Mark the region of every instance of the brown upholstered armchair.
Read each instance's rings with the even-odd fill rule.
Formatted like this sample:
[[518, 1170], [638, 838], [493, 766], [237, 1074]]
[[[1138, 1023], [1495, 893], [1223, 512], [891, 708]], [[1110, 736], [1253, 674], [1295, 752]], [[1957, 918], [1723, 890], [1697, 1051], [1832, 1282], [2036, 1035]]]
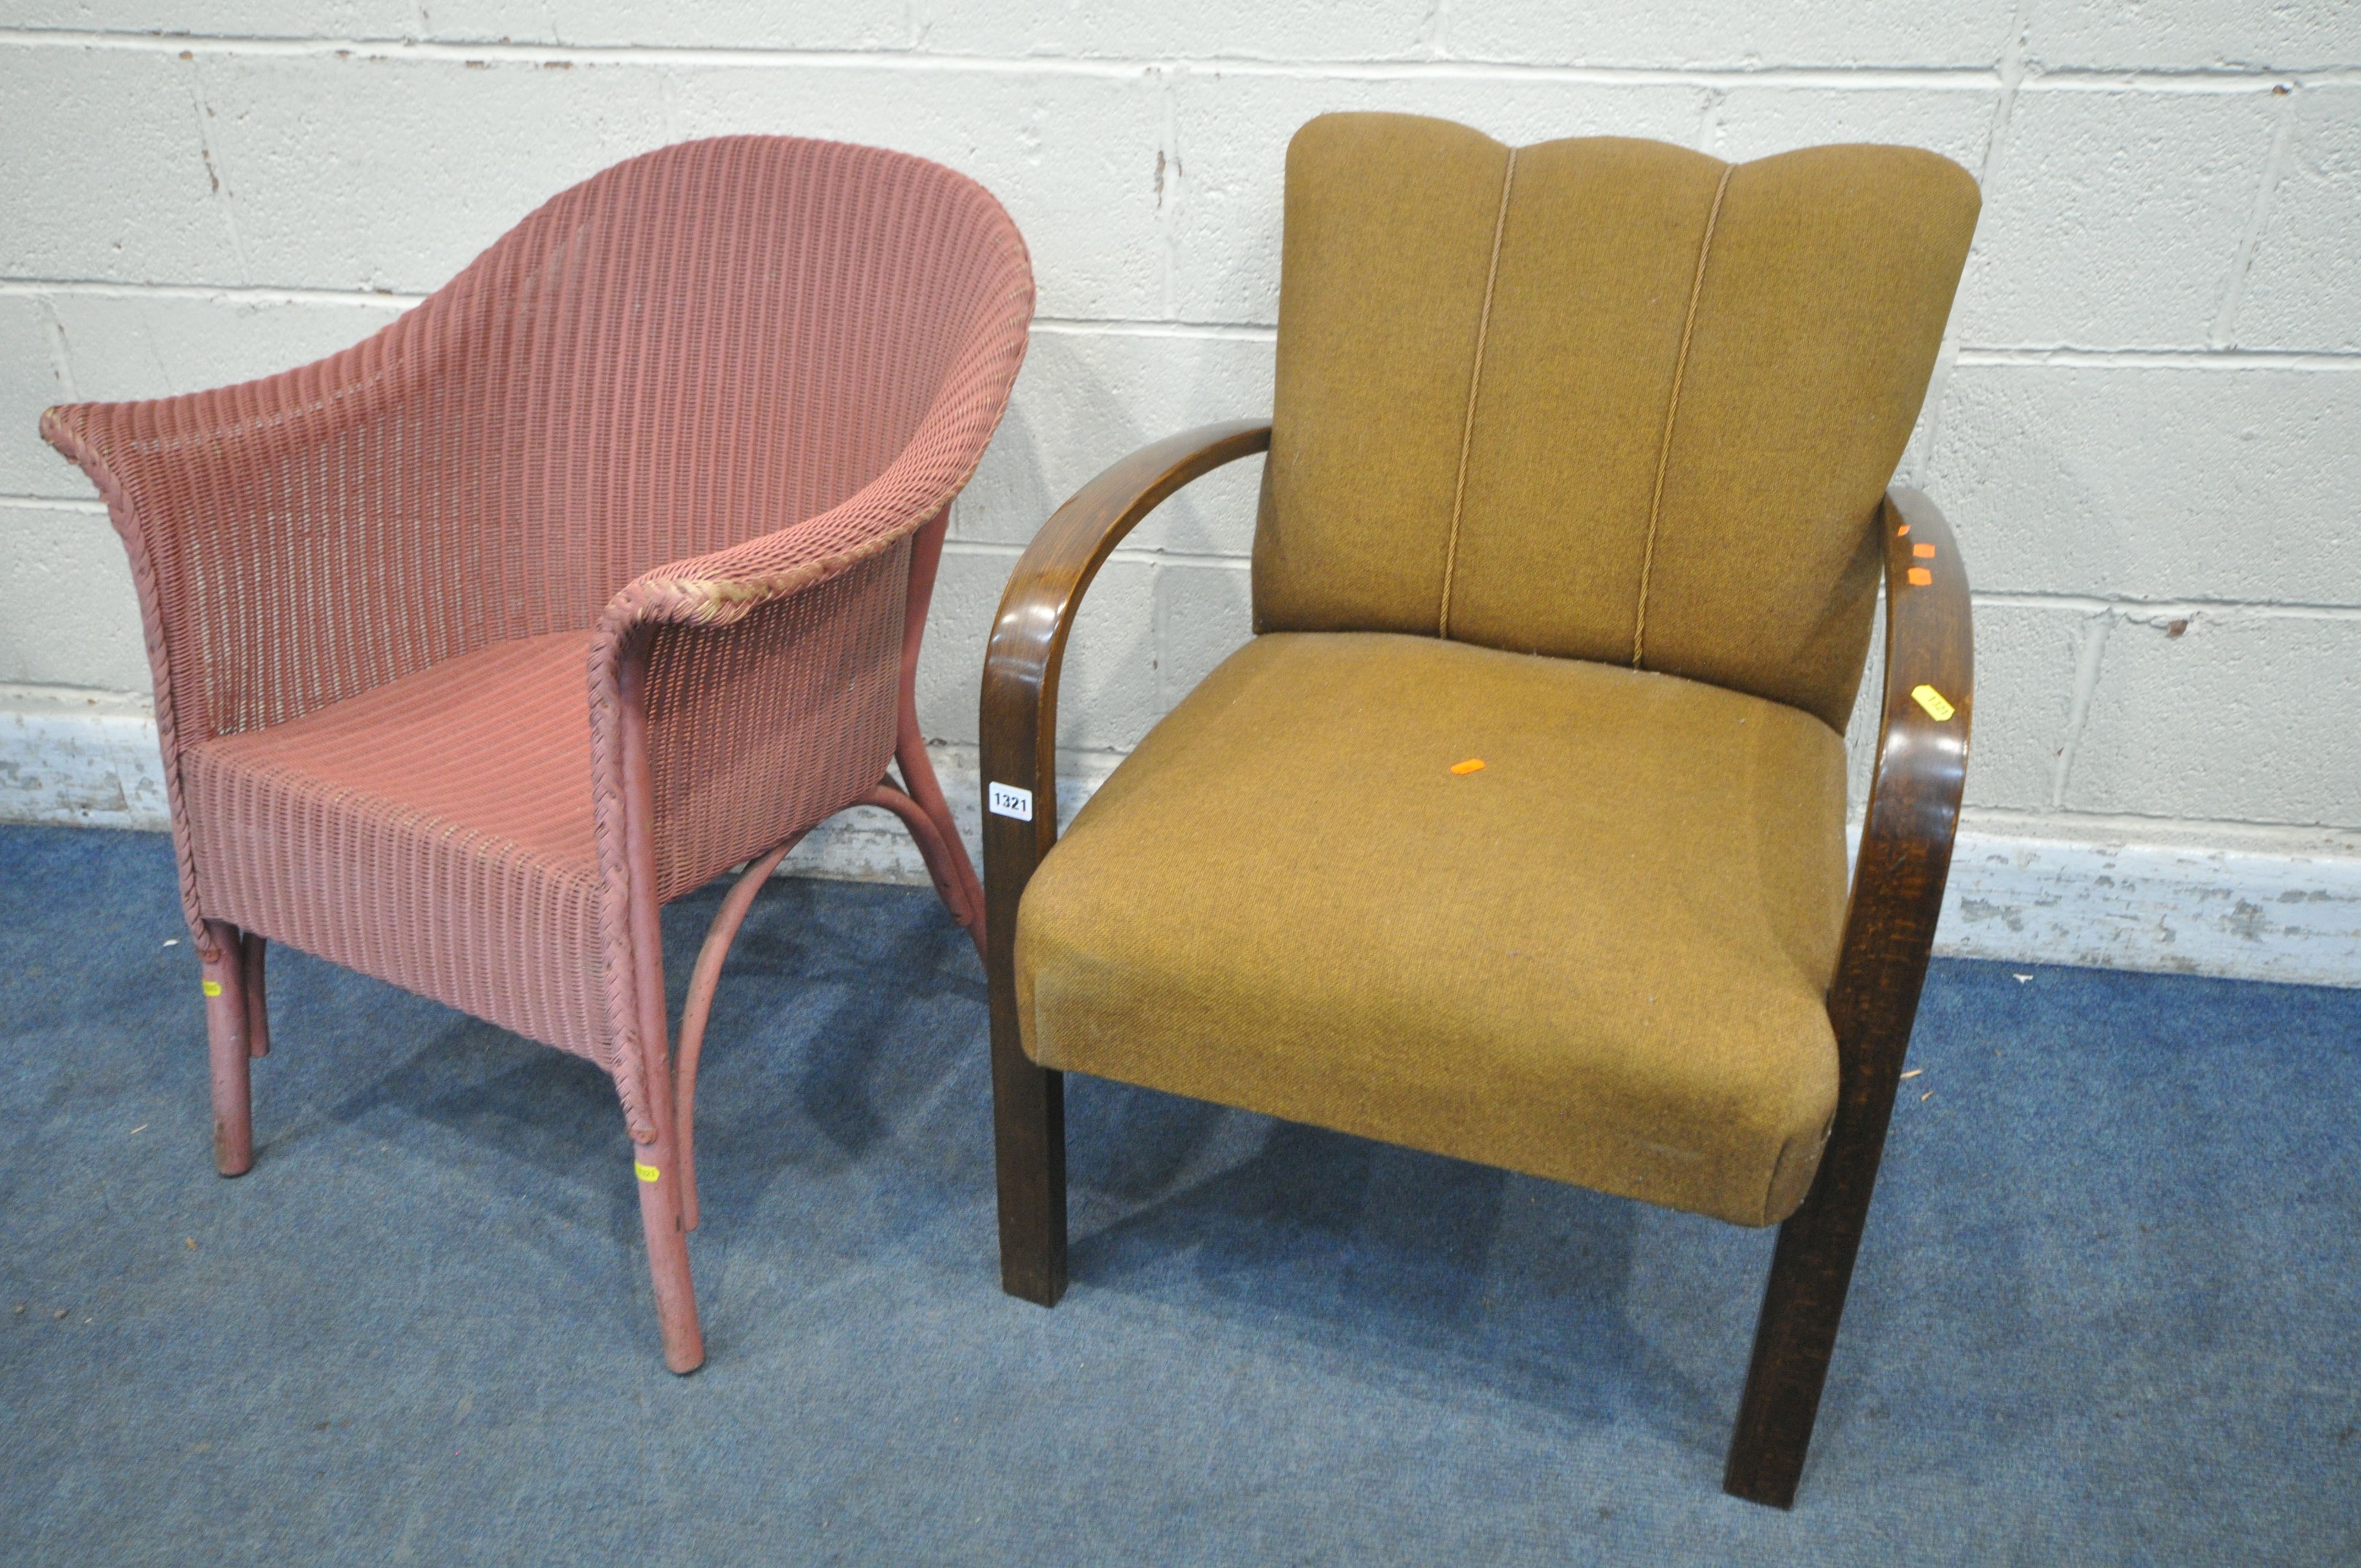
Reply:
[[[249, 1058], [266, 1052], [265, 941], [284, 941], [593, 1060], [613, 1076], [628, 1127], [667, 1365], [686, 1373], [704, 1359], [685, 1234], [698, 1223], [690, 1143], [697, 1060], [721, 959], [762, 882], [811, 826], [855, 803], [890, 808], [911, 828], [955, 917], [980, 934], [982, 897], [917, 733], [912, 682], [948, 510], [998, 422], [1025, 347], [1033, 289], [1023, 240], [988, 192], [940, 165], [878, 148], [743, 136], [683, 144], [627, 161], [554, 198], [411, 313], [357, 347], [270, 379], [162, 400], [53, 408], [42, 431], [92, 476], [127, 548], [145, 620], [184, 907], [203, 968], [219, 1171], [238, 1176], [252, 1164]], [[744, 861], [696, 964], [675, 1055], [669, 1047], [658, 907]]]
[[[1004, 1287], [1046, 1306], [1067, 1284], [1061, 1072], [1097, 1074], [1756, 1225], [1783, 1223], [1725, 1481], [1733, 1494], [1785, 1507], [1800, 1475], [1910, 1033], [1951, 850], [1971, 718], [1970, 609], [1960, 555], [1932, 504], [1888, 484], [1922, 401], [1980, 205], [1972, 180], [1933, 154], [1886, 147], [1824, 147], [1735, 167], [1664, 144], [1596, 137], [1514, 148], [1435, 120], [1356, 114], [1313, 120], [1290, 148], [1274, 418], [1193, 431], [1133, 453], [1054, 515], [1015, 570], [988, 650], [982, 697], [989, 959]], [[1207, 469], [1268, 448], [1252, 571], [1256, 635], [1164, 718], [1058, 837], [1053, 801], [1060, 661], [1082, 594], [1116, 541], [1166, 497]], [[1885, 685], [1876, 769], [1848, 905], [1844, 728], [1861, 678], [1881, 577], [1887, 595]]]

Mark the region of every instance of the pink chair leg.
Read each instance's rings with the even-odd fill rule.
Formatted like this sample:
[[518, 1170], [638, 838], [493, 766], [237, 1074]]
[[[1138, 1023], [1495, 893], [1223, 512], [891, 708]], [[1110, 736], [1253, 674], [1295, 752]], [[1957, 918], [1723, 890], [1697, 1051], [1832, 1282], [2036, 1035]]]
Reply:
[[642, 1216], [666, 1366], [674, 1373], [684, 1376], [698, 1369], [706, 1359], [679, 1201], [681, 1177], [672, 1164], [675, 1140], [669, 1131], [662, 1131], [657, 1144], [633, 1146]]
[[959, 875], [962, 871], [973, 875], [959, 840], [917, 802], [889, 784], [880, 783], [860, 803], [893, 811], [903, 822], [919, 849], [940, 898], [983, 951], [983, 927], [980, 893], [972, 903]]
[[694, 1160], [694, 1097], [702, 1044], [719, 977], [729, 950], [754, 899], [781, 861], [805, 835], [800, 832], [748, 865], [717, 913], [696, 962], [684, 1006], [675, 1074], [675, 1112], [674, 1116], [685, 1231], [694, 1231], [700, 1223]]
[[[684, 1175], [677, 1163], [679, 1150], [675, 1128], [669, 1073], [651, 1072], [646, 1082], [650, 1113], [659, 1135], [653, 1144], [634, 1143], [634, 1167], [653, 1291], [666, 1365], [675, 1374], [686, 1375], [702, 1365], [705, 1356], [681, 1205]], [[661, 1020], [661, 989], [656, 1006]]]
[[895, 760], [906, 797], [916, 805], [939, 840], [931, 847], [914, 817], [887, 802], [876, 802], [895, 810], [911, 828], [943, 900], [983, 952], [984, 901], [981, 883], [963, 845], [928, 756], [916, 709], [915, 681], [932, 588], [939, 563], [948, 521], [947, 510], [922, 527], [912, 538], [909, 587], [905, 614], [905, 641], [901, 663]]
[[269, 1055], [269, 1046], [266, 975], [267, 938], [249, 931], [245, 934], [242, 945], [246, 1010], [250, 1058], [260, 1058]]
[[[960, 924], [982, 941], [983, 898], [982, 887], [928, 759], [922, 740], [916, 735], [914, 716], [911, 728], [896, 751], [896, 762], [905, 790], [937, 835], [943, 852], [939, 865], [931, 856], [928, 863], [946, 903]], [[928, 849], [925, 839], [919, 839], [922, 855]]]
[[207, 922], [207, 932], [216, 949], [216, 957], [203, 962], [202, 986], [205, 1000], [214, 1108], [215, 1160], [218, 1171], [225, 1177], [241, 1176], [253, 1163], [250, 1091], [250, 1051], [244, 939], [237, 928], [224, 922]]
[[625, 851], [630, 872], [628, 924], [644, 1106], [656, 1136], [652, 1144], [634, 1139], [634, 1170], [666, 1365], [675, 1374], [687, 1375], [702, 1365], [705, 1354], [687, 1249], [674, 1095], [652, 822], [653, 814], [647, 751], [645, 694], [646, 657], [643, 644], [626, 655], [621, 669], [622, 791], [625, 803]]

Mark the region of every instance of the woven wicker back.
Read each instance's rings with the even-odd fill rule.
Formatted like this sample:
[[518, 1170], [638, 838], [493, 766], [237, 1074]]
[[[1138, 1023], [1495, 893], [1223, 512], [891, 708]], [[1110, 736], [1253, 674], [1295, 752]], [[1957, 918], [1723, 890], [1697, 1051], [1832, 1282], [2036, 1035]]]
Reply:
[[749, 136], [681, 144], [623, 163], [554, 198], [416, 309], [354, 349], [270, 380], [149, 404], [62, 410], [72, 418], [135, 418], [137, 440], [114, 449], [111, 477], [143, 518], [177, 518], [182, 526], [148, 530], [157, 609], [183, 742], [280, 722], [495, 641], [590, 626], [613, 593], [642, 571], [774, 531], [843, 501], [903, 451], [984, 313], [1001, 311], [1026, 274], [1023, 245], [997, 203], [974, 182], [920, 159], [836, 143]]

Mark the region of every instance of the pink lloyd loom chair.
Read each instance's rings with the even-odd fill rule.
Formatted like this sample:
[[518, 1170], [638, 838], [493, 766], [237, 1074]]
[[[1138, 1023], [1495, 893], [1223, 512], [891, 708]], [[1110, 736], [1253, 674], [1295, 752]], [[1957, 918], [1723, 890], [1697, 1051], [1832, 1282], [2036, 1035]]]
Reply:
[[[596, 1061], [614, 1077], [629, 1130], [667, 1365], [686, 1374], [704, 1359], [685, 1234], [697, 1223], [690, 1131], [697, 1057], [720, 964], [762, 882], [810, 827], [856, 803], [890, 808], [908, 827], [952, 916], [982, 942], [983, 900], [917, 731], [912, 684], [950, 502], [977, 466], [1024, 354], [1033, 291], [1023, 239], [988, 192], [938, 164], [877, 148], [746, 136], [687, 143], [628, 160], [555, 197], [400, 321], [343, 354], [261, 381], [157, 401], [61, 406], [43, 415], [43, 434], [92, 476], [126, 546], [143, 612], [185, 911], [203, 970], [219, 1171], [238, 1176], [252, 1165], [248, 1059], [268, 1050], [263, 953], [273, 938]], [[668, 1049], [658, 907], [744, 861], [697, 958], [674, 1058]]]

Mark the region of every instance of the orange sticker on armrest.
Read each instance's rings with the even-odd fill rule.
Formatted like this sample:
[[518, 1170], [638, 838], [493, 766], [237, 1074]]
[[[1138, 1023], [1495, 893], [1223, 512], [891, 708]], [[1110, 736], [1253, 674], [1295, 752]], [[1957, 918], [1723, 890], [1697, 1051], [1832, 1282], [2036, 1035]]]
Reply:
[[1913, 567], [1908, 569], [1906, 576], [1908, 583], [1915, 587], [1930, 586], [1932, 581], [1931, 570], [1922, 567]]
[[1452, 766], [1449, 771], [1455, 775], [1466, 775], [1484, 769], [1487, 763], [1480, 758], [1470, 758]]
[[1913, 545], [1914, 556], [1920, 559], [1932, 559], [1937, 553], [1936, 546], [1930, 543], [1919, 543]]
[[1955, 713], [1955, 708], [1938, 690], [1929, 685], [1921, 684], [1914, 687], [1911, 693], [1912, 697], [1927, 714], [1938, 721], [1948, 721]]

